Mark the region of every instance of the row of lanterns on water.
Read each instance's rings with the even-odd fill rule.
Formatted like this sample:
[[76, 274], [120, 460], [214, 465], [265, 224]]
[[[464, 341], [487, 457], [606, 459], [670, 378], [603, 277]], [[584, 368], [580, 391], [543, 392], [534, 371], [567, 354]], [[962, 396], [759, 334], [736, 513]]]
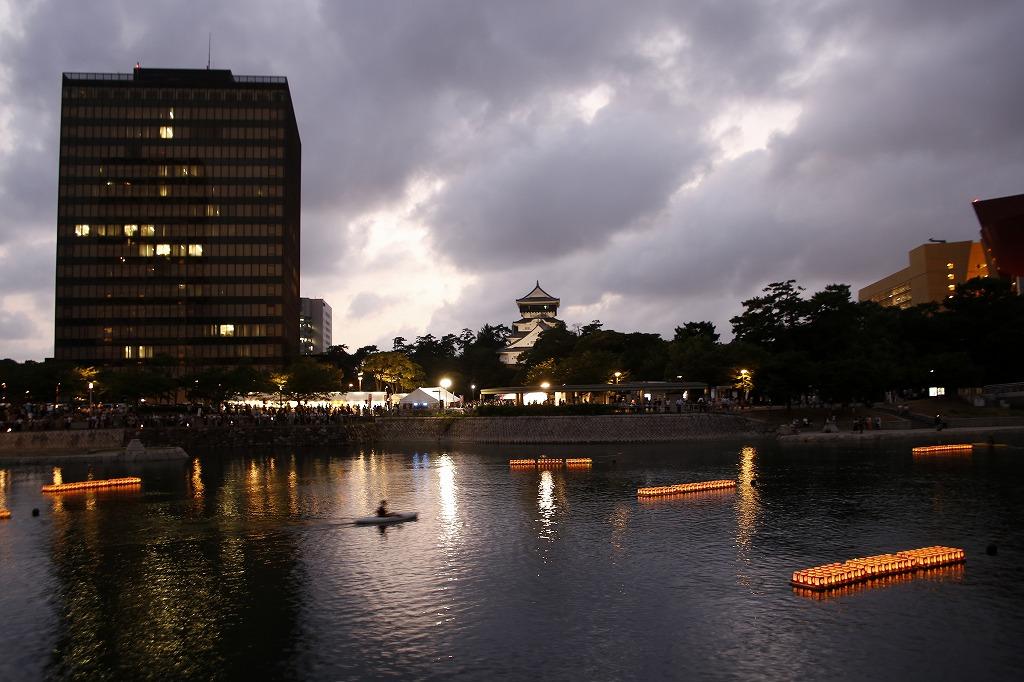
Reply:
[[676, 484], [667, 486], [645, 487], [637, 489], [637, 497], [648, 497], [661, 496], [733, 488], [738, 484], [735, 480], [713, 480], [699, 482]]
[[973, 444], [948, 444], [944, 445], [922, 446], [912, 448], [913, 455], [943, 453], [952, 453], [956, 452], [963, 453], [969, 453], [973, 452]]
[[923, 548], [848, 560], [841, 563], [833, 563], [796, 571], [792, 574], [791, 583], [796, 587], [814, 590], [825, 590], [843, 586], [881, 576], [892, 575], [963, 562], [966, 554], [962, 549], [940, 546], [932, 546]]
[[138, 477], [124, 477], [120, 478], [88, 480], [84, 481], [68, 483], [56, 483], [42, 486], [41, 492], [46, 493], [51, 493], [70, 492], [110, 488], [118, 488], [140, 486], [142, 483], [142, 479]]
[[563, 459], [557, 458], [542, 458], [534, 459], [509, 459], [509, 467], [559, 467], [563, 466], [572, 467], [587, 467], [592, 466], [592, 458], [567, 458]]

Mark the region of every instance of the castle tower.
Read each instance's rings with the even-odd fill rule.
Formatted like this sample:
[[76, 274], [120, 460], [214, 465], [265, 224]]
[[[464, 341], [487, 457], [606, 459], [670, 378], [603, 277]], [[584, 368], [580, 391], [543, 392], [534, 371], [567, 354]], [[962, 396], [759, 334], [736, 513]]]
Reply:
[[535, 345], [541, 333], [556, 326], [559, 322], [556, 317], [560, 299], [553, 297], [541, 288], [538, 280], [533, 290], [523, 297], [515, 300], [520, 312], [521, 318], [512, 324], [513, 331], [503, 349], [499, 351], [499, 359], [506, 364], [516, 364], [520, 354]]

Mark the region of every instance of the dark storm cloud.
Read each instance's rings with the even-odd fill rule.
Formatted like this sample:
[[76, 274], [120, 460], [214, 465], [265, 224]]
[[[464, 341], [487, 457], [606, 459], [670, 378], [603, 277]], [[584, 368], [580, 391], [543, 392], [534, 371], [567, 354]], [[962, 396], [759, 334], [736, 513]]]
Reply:
[[600, 115], [593, 125], [578, 124], [541, 146], [516, 153], [453, 183], [453, 188], [447, 191], [431, 220], [439, 251], [457, 262], [471, 262], [483, 267], [502, 267], [518, 259], [552, 260], [581, 249], [599, 249], [611, 234], [630, 228], [659, 211], [700, 157], [698, 150], [679, 133], [672, 121], [631, 113], [621, 119]]
[[6, 244], [6, 250], [0, 257], [0, 295], [27, 293], [36, 294], [45, 292], [54, 285], [54, 254], [55, 242], [47, 239], [32, 241], [16, 237]]
[[382, 296], [372, 292], [361, 292], [352, 298], [347, 310], [346, 315], [352, 317], [359, 317], [374, 314], [378, 314], [387, 308], [391, 302], [388, 297]]
[[[37, 330], [31, 319], [23, 313], [17, 312], [10, 312], [0, 311], [0, 341], [9, 342], [21, 342], [29, 339], [35, 334]], [[0, 357], [6, 358], [11, 356], [8, 354], [0, 353]], [[22, 357], [13, 358], [21, 361]]]
[[[0, 33], [0, 243], [8, 270], [1, 283], [40, 310], [51, 311], [60, 75], [61, 71], [128, 71], [132, 65], [203, 67], [209, 31], [213, 33], [213, 65], [240, 73], [288, 75], [303, 142], [303, 275], [335, 308], [340, 337], [350, 316], [377, 314], [380, 338], [470, 327], [515, 319], [514, 301], [538, 278], [579, 318], [599, 317], [612, 327], [669, 332], [676, 323], [713, 317], [721, 326], [768, 281], [795, 277], [810, 288], [837, 280], [858, 287], [903, 266], [906, 251], [931, 237], [969, 240], [978, 234], [968, 200], [1020, 192], [1024, 168], [1023, 89], [1019, 87], [1024, 6], [1011, 0], [966, 3], [952, 0], [777, 2], [455, 1], [414, 2], [181, 3], [116, 1], [11, 3]], [[413, 325], [401, 301], [384, 291], [361, 295], [363, 282], [395, 281], [438, 261], [467, 283], [459, 296], [415, 302], [434, 314]], [[378, 214], [405, 216], [427, 233], [421, 242], [396, 223], [397, 247], [366, 251]], [[741, 140], [775, 128], [775, 136], [728, 155], [718, 132], [724, 124]], [[48, 330], [36, 330], [8, 347], [48, 355]], [[774, 121], [760, 109], [791, 108], [791, 121]], [[416, 183], [436, 187], [410, 208]], [[598, 111], [585, 97], [596, 90], [608, 99]], [[335, 338], [338, 344], [378, 340]]]

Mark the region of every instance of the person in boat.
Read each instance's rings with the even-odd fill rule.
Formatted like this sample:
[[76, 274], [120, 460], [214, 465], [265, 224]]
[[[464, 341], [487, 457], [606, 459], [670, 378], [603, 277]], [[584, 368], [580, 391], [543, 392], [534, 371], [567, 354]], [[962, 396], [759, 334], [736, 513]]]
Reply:
[[390, 517], [401, 516], [398, 513], [389, 511], [386, 500], [381, 500], [379, 505], [376, 511], [376, 516], [381, 517]]

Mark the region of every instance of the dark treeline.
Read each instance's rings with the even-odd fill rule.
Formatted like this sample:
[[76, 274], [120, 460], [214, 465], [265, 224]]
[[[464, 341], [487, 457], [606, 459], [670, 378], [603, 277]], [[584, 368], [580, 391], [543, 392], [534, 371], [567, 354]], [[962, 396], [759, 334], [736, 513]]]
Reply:
[[711, 322], [696, 321], [677, 326], [671, 340], [652, 333], [606, 330], [599, 320], [569, 330], [564, 324], [543, 333], [535, 347], [523, 353], [517, 366], [503, 365], [497, 358], [511, 331], [501, 324], [439, 337], [429, 334], [411, 340], [396, 336], [389, 351], [366, 345], [350, 353], [346, 345], [335, 345], [322, 355], [303, 358], [276, 372], [261, 372], [248, 366], [206, 370], [186, 376], [172, 376], [170, 361], [114, 370], [77, 367], [64, 363], [0, 362], [5, 403], [86, 402], [90, 380], [95, 401], [122, 402], [187, 400], [216, 403], [251, 392], [275, 393], [301, 399], [339, 390], [408, 390], [419, 385], [437, 385], [442, 377], [452, 380], [452, 390], [470, 400], [481, 387], [681, 379], [750, 389], [752, 396], [779, 404], [812, 396], [827, 402], [875, 401], [889, 392], [943, 385], [948, 390], [1024, 379], [1024, 297], [1014, 296], [1007, 281], [977, 278], [959, 286], [944, 305], [928, 304], [901, 309], [852, 300], [849, 286], [834, 284], [808, 296], [793, 280], [768, 284], [760, 295], [742, 302], [742, 312], [731, 320], [733, 340], [725, 344]]

